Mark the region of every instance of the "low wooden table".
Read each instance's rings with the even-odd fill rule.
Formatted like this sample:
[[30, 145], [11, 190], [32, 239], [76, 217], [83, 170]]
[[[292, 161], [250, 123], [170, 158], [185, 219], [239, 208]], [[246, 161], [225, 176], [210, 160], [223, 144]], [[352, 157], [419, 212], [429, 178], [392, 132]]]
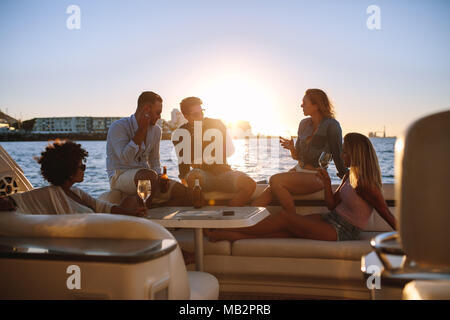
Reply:
[[[195, 252], [196, 270], [203, 271], [203, 257], [204, 253], [203, 244], [203, 228], [236, 228], [253, 226], [271, 214], [266, 208], [260, 207], [238, 207], [206, 206], [196, 210], [192, 207], [164, 207], [147, 210], [146, 218], [158, 223], [163, 226], [169, 228], [193, 228], [195, 231]], [[234, 215], [224, 215], [223, 211], [233, 211]]]

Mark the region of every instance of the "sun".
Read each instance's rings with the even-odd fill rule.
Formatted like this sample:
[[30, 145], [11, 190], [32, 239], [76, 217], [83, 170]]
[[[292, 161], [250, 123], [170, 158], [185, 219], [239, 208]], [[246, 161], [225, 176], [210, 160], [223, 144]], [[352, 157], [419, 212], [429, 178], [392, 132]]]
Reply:
[[269, 134], [277, 125], [279, 117], [277, 113], [277, 104], [273, 94], [269, 87], [256, 79], [244, 74], [236, 73], [228, 73], [208, 79], [208, 83], [202, 85], [199, 89], [205, 110], [205, 116], [221, 119], [228, 123], [232, 122], [236, 122], [240, 120], [249, 121], [252, 127], [253, 133]]

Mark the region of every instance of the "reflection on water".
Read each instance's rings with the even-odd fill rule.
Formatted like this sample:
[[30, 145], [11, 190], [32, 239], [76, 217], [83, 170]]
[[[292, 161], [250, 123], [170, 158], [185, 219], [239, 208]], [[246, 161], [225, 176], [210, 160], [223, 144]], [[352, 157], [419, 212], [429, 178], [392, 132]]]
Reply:
[[[270, 140], [261, 139], [241, 140], [233, 140], [235, 147], [235, 153], [227, 160], [233, 169], [245, 172], [257, 181], [268, 180], [271, 175], [286, 171], [295, 166], [296, 162], [291, 157], [289, 151], [280, 147], [277, 138]], [[106, 141], [81, 141], [80, 143], [89, 153], [84, 181], [77, 186], [94, 196], [98, 196], [109, 189], [109, 183], [107, 178], [105, 166], [106, 160]], [[40, 167], [32, 157], [39, 156], [48, 142], [1, 142], [3, 147], [22, 168], [26, 176], [35, 187], [47, 186], [40, 173]], [[384, 183], [394, 183], [394, 152], [395, 138], [372, 138], [371, 140], [377, 153], [382, 173], [382, 179]], [[177, 160], [173, 146], [170, 141], [161, 141], [161, 166], [167, 166], [169, 178], [178, 179], [178, 171]], [[328, 169], [333, 183], [339, 183], [340, 179], [336, 176], [336, 168], [332, 162]]]

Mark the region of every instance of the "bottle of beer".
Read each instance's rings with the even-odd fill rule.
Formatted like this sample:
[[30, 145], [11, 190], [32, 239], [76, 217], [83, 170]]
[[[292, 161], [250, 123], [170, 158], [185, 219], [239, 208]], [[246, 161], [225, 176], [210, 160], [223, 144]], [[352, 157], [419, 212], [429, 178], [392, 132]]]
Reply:
[[160, 187], [161, 193], [165, 193], [168, 191], [169, 187], [169, 179], [167, 173], [167, 168], [165, 165], [163, 168], [163, 173], [160, 178]]
[[193, 190], [193, 207], [196, 208], [201, 208], [203, 203], [203, 196], [199, 181], [199, 179], [197, 179], [196, 178], [195, 183]]

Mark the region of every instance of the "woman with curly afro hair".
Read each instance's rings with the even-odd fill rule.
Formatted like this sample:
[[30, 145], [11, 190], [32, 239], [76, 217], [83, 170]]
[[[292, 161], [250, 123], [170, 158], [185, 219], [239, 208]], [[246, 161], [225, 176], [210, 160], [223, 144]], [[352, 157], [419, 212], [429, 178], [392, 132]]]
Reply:
[[[124, 203], [123, 201], [119, 207], [110, 203], [96, 199], [80, 189], [72, 186], [76, 183], [82, 182], [84, 178], [85, 164], [88, 153], [81, 145], [68, 140], [65, 141], [57, 140], [47, 146], [45, 150], [37, 160], [41, 167], [41, 175], [52, 185], [49, 186], [10, 196], [14, 201], [19, 210], [24, 213], [37, 214], [60, 214], [83, 213], [108, 213], [143, 216], [146, 210], [142, 207], [139, 207], [132, 203]], [[124, 207], [128, 204], [131, 207]]]

